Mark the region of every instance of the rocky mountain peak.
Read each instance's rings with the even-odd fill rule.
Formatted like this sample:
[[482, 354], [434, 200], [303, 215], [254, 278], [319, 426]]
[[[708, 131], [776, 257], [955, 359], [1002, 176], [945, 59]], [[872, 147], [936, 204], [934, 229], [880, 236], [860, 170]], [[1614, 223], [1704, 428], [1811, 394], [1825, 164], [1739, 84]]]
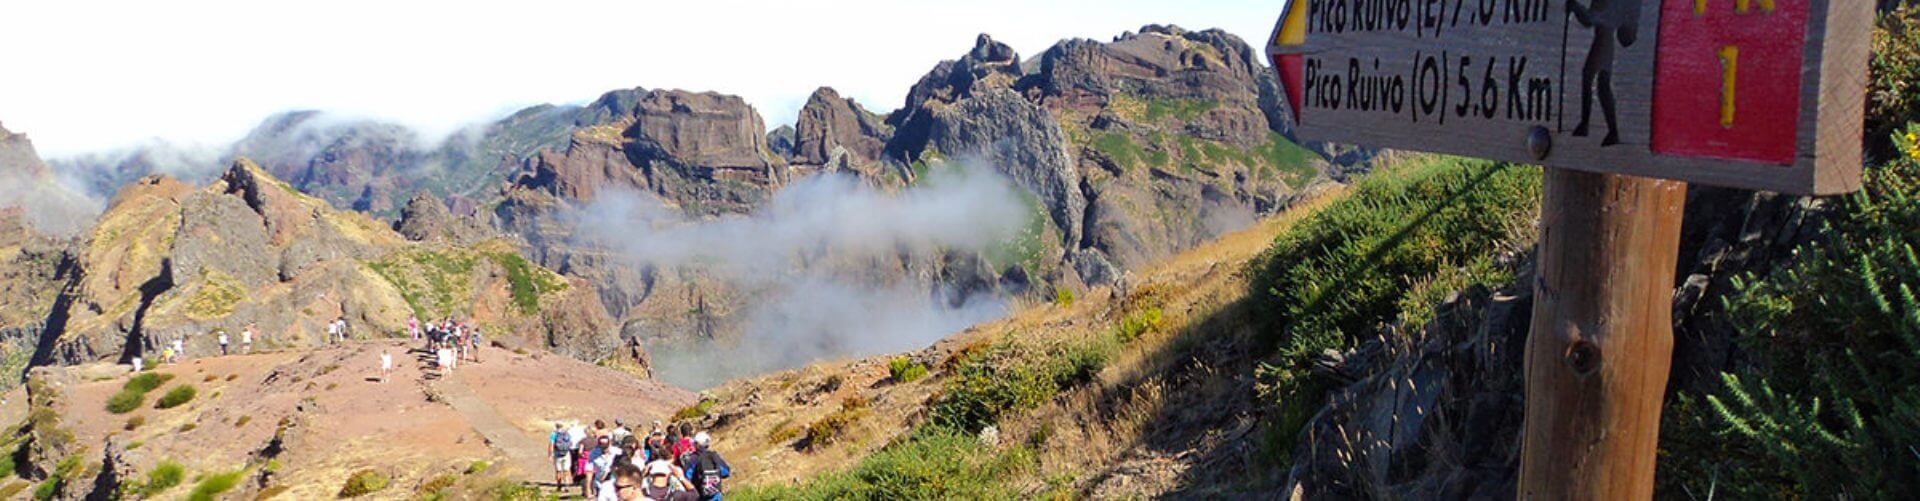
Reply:
[[892, 131], [880, 117], [870, 112], [853, 100], [843, 97], [830, 87], [822, 87], [815, 91], [801, 111], [794, 133], [793, 163], [809, 165], [827, 165], [840, 153], [854, 156], [848, 163], [869, 164], [880, 160]]

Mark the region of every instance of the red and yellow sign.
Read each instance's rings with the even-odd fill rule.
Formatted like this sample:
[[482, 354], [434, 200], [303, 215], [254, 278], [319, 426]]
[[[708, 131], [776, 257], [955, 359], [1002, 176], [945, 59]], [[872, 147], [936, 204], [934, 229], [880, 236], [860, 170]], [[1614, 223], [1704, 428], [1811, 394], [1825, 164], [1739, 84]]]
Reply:
[[1792, 164], [1795, 156], [1809, 0], [1665, 0], [1662, 6], [1657, 60], [1652, 150], [1659, 154], [1734, 160], [1749, 160], [1781, 165]]

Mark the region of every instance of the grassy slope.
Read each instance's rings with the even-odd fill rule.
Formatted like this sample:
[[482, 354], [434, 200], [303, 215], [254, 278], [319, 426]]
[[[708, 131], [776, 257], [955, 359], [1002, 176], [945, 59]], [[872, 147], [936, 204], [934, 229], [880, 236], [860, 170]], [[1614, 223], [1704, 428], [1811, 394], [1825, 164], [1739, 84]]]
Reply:
[[[1423, 313], [1399, 305], [1479, 273], [1462, 254], [1526, 242], [1532, 206], [1515, 199], [1537, 199], [1537, 170], [1431, 157], [1383, 171], [1344, 194], [1317, 196], [1290, 212], [1143, 270], [1126, 290], [1096, 289], [1070, 305], [1038, 305], [1003, 321], [980, 326], [900, 361], [928, 365], [932, 375], [912, 382], [894, 381], [884, 359], [825, 365], [717, 389], [709, 411], [733, 455], [755, 488], [739, 493], [742, 498], [926, 498], [985, 495], [1089, 495], [1100, 497], [1196, 490], [1217, 494], [1267, 486], [1277, 468], [1250, 456], [1247, 445], [1285, 424], [1262, 421], [1272, 411], [1259, 404], [1252, 375], [1263, 361], [1285, 364], [1287, 357], [1268, 357], [1296, 339], [1321, 343], [1325, 336], [1272, 335], [1291, 330], [1274, 318], [1273, 276], [1299, 270], [1287, 264], [1375, 262], [1399, 279], [1359, 288], [1335, 301], [1295, 312], [1315, 313], [1337, 323], [1383, 321]], [[787, 431], [824, 421], [838, 403], [854, 398], [870, 402], [874, 417], [846, 424], [833, 445], [811, 448], [805, 435]], [[1321, 272], [1298, 288], [1379, 281], [1375, 274]], [[928, 473], [937, 465], [974, 465], [978, 473]], [[1488, 235], [1453, 242], [1442, 231], [1486, 231]]]

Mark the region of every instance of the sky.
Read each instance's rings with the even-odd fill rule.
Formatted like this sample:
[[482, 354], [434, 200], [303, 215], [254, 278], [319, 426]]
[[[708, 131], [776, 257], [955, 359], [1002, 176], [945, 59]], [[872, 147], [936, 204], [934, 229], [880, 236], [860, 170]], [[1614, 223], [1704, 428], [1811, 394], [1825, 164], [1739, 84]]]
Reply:
[[1062, 38], [1105, 40], [1147, 24], [1175, 24], [1190, 29], [1222, 28], [1256, 45], [1270, 32], [1283, 0], [974, 0], [939, 2], [893, 0], [787, 1], [710, 0], [674, 1], [551, 0], [536, 2], [349, 0], [294, 2], [247, 0], [164, 1], [4, 0], [0, 8], [0, 125], [31, 137], [44, 158], [115, 150], [158, 139], [181, 145], [220, 146], [239, 138], [271, 113], [311, 108], [348, 116], [396, 121], [435, 137], [539, 103], [585, 103], [609, 90], [628, 88], [707, 90], [742, 96], [758, 109], [770, 128], [796, 120], [798, 109], [818, 86], [830, 86], [879, 113], [900, 107], [910, 86], [941, 60], [957, 58], [971, 48], [977, 34], [988, 33], [1031, 59]]

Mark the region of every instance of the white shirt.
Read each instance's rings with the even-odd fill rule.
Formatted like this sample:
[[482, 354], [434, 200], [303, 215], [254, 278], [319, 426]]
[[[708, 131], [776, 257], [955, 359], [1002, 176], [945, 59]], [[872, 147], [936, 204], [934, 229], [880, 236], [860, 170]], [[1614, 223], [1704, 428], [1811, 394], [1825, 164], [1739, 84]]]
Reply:
[[383, 370], [391, 369], [393, 365], [392, 358], [391, 354], [383, 353], [381, 356], [381, 364]]
[[220, 345], [225, 345], [229, 343], [229, 339], [227, 334], [221, 333], [218, 339]]
[[253, 330], [247, 330], [243, 331], [242, 338], [242, 342], [248, 344], [252, 344], [253, 334]]

